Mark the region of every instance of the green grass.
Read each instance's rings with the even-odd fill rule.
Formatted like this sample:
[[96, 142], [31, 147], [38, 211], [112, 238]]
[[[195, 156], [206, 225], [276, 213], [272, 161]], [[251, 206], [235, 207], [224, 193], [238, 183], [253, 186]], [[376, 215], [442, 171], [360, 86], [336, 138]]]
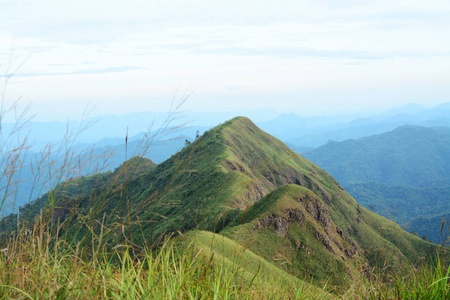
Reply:
[[91, 248], [78, 244], [71, 247], [47, 231], [45, 224], [36, 222], [31, 232], [23, 230], [8, 241], [8, 248], [0, 253], [0, 294], [2, 299], [161, 299], [283, 299], [294, 298], [315, 299], [325, 297], [324, 293], [283, 272], [232, 241], [208, 232], [191, 232], [191, 242], [177, 243], [168, 240], [157, 250], [143, 248], [137, 251], [126, 245], [117, 246], [111, 251], [106, 252], [107, 247], [99, 235], [97, 243], [93, 243]]
[[445, 299], [450, 292], [449, 269], [443, 266], [439, 258], [410, 269], [408, 273], [379, 273], [378, 276], [366, 277], [356, 281], [346, 290], [323, 292], [328, 289], [326, 284], [320, 289], [282, 270], [251, 251], [244, 245], [240, 245], [224, 236], [204, 231], [194, 231], [175, 240], [168, 240], [157, 250], [142, 248], [137, 251], [126, 245], [117, 246], [110, 252], [101, 238], [89, 248], [77, 244], [71, 247], [50, 233], [44, 223], [36, 222], [31, 230], [22, 230], [10, 238], [7, 249], [0, 251], [0, 299], [259, 299]]

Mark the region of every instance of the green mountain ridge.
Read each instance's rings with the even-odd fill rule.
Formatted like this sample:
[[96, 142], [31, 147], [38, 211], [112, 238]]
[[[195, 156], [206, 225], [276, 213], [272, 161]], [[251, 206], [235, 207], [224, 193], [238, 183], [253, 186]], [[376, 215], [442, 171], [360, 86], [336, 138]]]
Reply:
[[344, 186], [348, 184], [372, 181], [392, 185], [398, 185], [415, 186], [428, 185], [433, 181], [438, 179], [442, 182], [450, 182], [450, 128], [442, 127], [430, 128], [406, 125], [385, 133], [354, 140], [348, 140], [341, 142], [332, 142], [308, 152], [304, 156], [327, 170]]
[[[349, 140], [341, 142], [331, 142], [303, 155], [325, 169], [341, 183], [345, 189], [365, 207], [370, 207], [378, 213], [409, 227], [409, 230], [418, 232], [420, 236], [426, 236], [438, 244], [442, 239], [440, 230], [443, 217], [450, 213], [450, 129], [442, 127], [429, 128], [414, 126], [403, 126], [383, 134], [371, 136], [355, 140]], [[437, 215], [441, 216], [437, 224], [431, 227], [427, 220]]]
[[[166, 235], [177, 232], [188, 233], [197, 230], [215, 232], [249, 248], [252, 252], [282, 270], [319, 285], [328, 281], [334, 286], [344, 286], [385, 262], [390, 267], [398, 268], [428, 258], [438, 247], [402, 230], [398, 225], [360, 206], [328, 173], [294, 152], [280, 141], [261, 130], [247, 118], [237, 117], [208, 131], [178, 153], [157, 166], [143, 160], [148, 166], [141, 169], [141, 161], [137, 159], [120, 167], [114, 172], [73, 180], [71, 184], [84, 192], [76, 193], [76, 188], [72, 188], [69, 194], [64, 186], [42, 197], [22, 210], [22, 215], [32, 219], [46, 205], [53, 207], [52, 220], [69, 224], [92, 224], [91, 228], [69, 226], [67, 230], [77, 239], [89, 240], [90, 231], [101, 230], [100, 224], [113, 226], [108, 238], [111, 245], [118, 245], [124, 237], [137, 246], [163, 239]], [[10, 223], [15, 224], [16, 220], [11, 216]]]

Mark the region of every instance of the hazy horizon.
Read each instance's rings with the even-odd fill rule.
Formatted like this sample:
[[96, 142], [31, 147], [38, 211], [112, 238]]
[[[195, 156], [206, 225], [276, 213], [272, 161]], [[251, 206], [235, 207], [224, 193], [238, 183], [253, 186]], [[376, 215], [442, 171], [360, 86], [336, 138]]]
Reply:
[[199, 1], [194, 4], [188, 1], [99, 1], [53, 1], [1, 1], [3, 27], [0, 31], [0, 62], [3, 74], [15, 73], [7, 85], [5, 103], [9, 104], [20, 98], [22, 103], [32, 103], [30, 113], [36, 114], [38, 120], [63, 120], [80, 118], [84, 109], [89, 107], [93, 116], [113, 114], [117, 115], [141, 111], [169, 111], [171, 100], [190, 95], [182, 110], [196, 112], [236, 111], [267, 109], [280, 113], [292, 112], [303, 116], [352, 113], [359, 111], [381, 111], [414, 102], [427, 107], [450, 101], [450, 41], [450, 7], [446, 1], [348, 1], [336, 3], [332, 1], [288, 1], [284, 3], [252, 1]]
[[[299, 113], [294, 111], [285, 111], [274, 109], [252, 109], [209, 111], [194, 111], [184, 110], [187, 101], [176, 110], [147, 111], [113, 112], [102, 112], [96, 114], [92, 108], [86, 107], [84, 112], [68, 116], [60, 115], [51, 116], [32, 114], [33, 108], [33, 103], [28, 103], [30, 111], [25, 114], [31, 122], [47, 123], [58, 122], [62, 123], [73, 122], [86, 122], [90, 120], [94, 120], [98, 121], [110, 118], [123, 118], [142, 115], [154, 115], [155, 118], [149, 120], [149, 124], [154, 121], [158, 121], [162, 122], [170, 116], [176, 121], [171, 124], [180, 123], [187, 123], [193, 126], [214, 126], [229, 119], [240, 116], [248, 117], [255, 122], [265, 122], [274, 120], [285, 115], [294, 115], [305, 119], [319, 117], [348, 117], [349, 120], [360, 118], [368, 118], [403, 109], [411, 106], [420, 107], [426, 110], [433, 109], [443, 104], [450, 103], [450, 101], [436, 104], [431, 104], [425, 105], [413, 102], [399, 105], [388, 105], [374, 109], [369, 108], [365, 109], [348, 111], [314, 111], [308, 112], [304, 111]], [[7, 124], [12, 124], [15, 122], [14, 115], [5, 113], [3, 122]], [[24, 103], [18, 103], [19, 110], [25, 108]]]

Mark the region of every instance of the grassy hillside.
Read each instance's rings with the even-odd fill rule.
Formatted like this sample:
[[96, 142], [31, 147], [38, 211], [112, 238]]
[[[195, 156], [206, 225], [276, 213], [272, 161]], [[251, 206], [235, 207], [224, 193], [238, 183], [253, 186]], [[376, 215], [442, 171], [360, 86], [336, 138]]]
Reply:
[[349, 278], [359, 277], [358, 267], [362, 265], [362, 260], [357, 256], [358, 248], [354, 242], [334, 224], [323, 202], [312, 191], [293, 184], [283, 186], [270, 193], [252, 206], [242, 218], [242, 224], [225, 230], [224, 234], [246, 245], [256, 253], [268, 259], [290, 273], [309, 280], [319, 285], [323, 285], [327, 282], [333, 286], [342, 286], [348, 283]]
[[320, 297], [328, 295], [320, 289], [279, 268], [275, 265], [253, 252], [249, 248], [238, 243], [234, 240], [221, 235], [205, 231], [193, 231], [183, 237], [184, 241], [181, 245], [186, 246], [193, 245], [195, 249], [221, 266], [225, 269], [233, 270], [240, 267], [243, 270], [236, 275], [236, 279], [249, 284], [257, 277], [265, 280], [266, 288], [274, 291], [279, 290], [282, 294], [287, 290], [291, 290], [299, 292], [299, 290], [306, 294], [310, 293]]
[[[326, 283], [341, 290], [375, 270], [395, 269], [400, 270], [422, 261], [438, 250], [436, 246], [402, 230], [398, 225], [362, 207], [326, 172], [292, 151], [279, 140], [262, 131], [247, 118], [238, 117], [210, 130], [163, 163], [142, 168], [140, 159], [125, 164], [113, 173], [101, 174], [96, 177], [72, 180], [24, 209], [22, 216], [33, 217], [43, 208], [47, 207], [49, 212], [45, 220], [53, 225], [52, 229], [71, 244], [80, 243], [86, 247], [95, 247], [99, 234], [111, 249], [127, 243], [134, 249], [154, 247], [169, 234], [189, 234], [193, 229], [219, 233], [249, 249], [263, 261], [283, 271], [322, 286]], [[210, 247], [230, 247], [229, 239], [222, 238], [218, 245]], [[16, 224], [19, 220], [12, 218], [8, 224]], [[80, 191], [70, 188], [70, 183], [74, 184]]]

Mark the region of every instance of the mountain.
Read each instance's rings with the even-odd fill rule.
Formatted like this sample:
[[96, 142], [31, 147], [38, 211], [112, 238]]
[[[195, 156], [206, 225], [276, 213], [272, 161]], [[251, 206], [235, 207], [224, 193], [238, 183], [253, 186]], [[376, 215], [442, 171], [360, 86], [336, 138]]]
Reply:
[[423, 226], [417, 227], [414, 223], [417, 217], [431, 217], [437, 214], [450, 212], [450, 128], [430, 128], [415, 126], [403, 126], [383, 134], [358, 139], [339, 142], [330, 142], [303, 155], [325, 169], [341, 183], [361, 204], [374, 210], [403, 224], [409, 223], [409, 227], [421, 235], [425, 235], [438, 243], [440, 239], [440, 221], [437, 226], [438, 230]]
[[424, 112], [426, 109], [422, 106], [416, 103], [409, 103], [400, 107], [394, 108], [383, 113], [382, 114], [382, 115], [387, 116], [394, 116], [404, 114], [404, 115], [408, 114], [412, 114]]
[[[238, 117], [224, 123], [208, 131], [167, 160], [155, 166], [149, 162], [145, 168], [140, 168], [142, 158], [135, 158], [134, 162], [127, 162], [115, 171], [77, 179], [62, 183], [55, 190], [23, 208], [21, 212], [21, 220], [33, 218], [46, 206], [51, 208], [47, 218], [55, 224], [66, 224], [66, 229], [57, 228], [61, 235], [64, 230], [72, 240], [89, 242], [92, 232], [111, 228], [108, 232], [108, 244], [119, 245], [124, 238], [137, 247], [160, 240], [170, 234], [177, 233], [188, 239], [191, 233], [198, 232], [205, 244], [223, 243], [216, 247], [230, 247], [231, 242], [244, 246], [265, 261], [282, 270], [300, 277], [315, 284], [329, 284], [335, 286], [345, 286], [377, 267], [400, 268], [422, 260], [436, 251], [438, 247], [402, 230], [398, 225], [362, 207], [325, 171], [294, 152], [279, 140], [261, 130], [248, 118]], [[16, 224], [18, 216], [10, 216], [2, 225]]]
[[[123, 143], [123, 139], [128, 132], [128, 137], [138, 136], [148, 132], [154, 132], [161, 128], [168, 128], [172, 127], [183, 128], [189, 128], [198, 127], [209, 128], [236, 115], [236, 112], [227, 111], [215, 112], [200, 112], [178, 111], [174, 105], [173, 111], [161, 112], [153, 112], [149, 111], [137, 112], [133, 112], [121, 115], [108, 115], [94, 116], [82, 115], [80, 120], [55, 121], [39, 121], [32, 118], [21, 118], [18, 120], [14, 119], [2, 122], [2, 136], [6, 137], [17, 134], [18, 125], [22, 136], [26, 136], [33, 151], [39, 151], [49, 144], [57, 144], [69, 136], [72, 137], [76, 136], [76, 142], [90, 145], [95, 144], [103, 146], [119, 144]], [[266, 120], [275, 113], [270, 109], [262, 110], [255, 110], [245, 111], [245, 114], [249, 114], [260, 120]]]
[[309, 159], [316, 163], [332, 174], [339, 182], [345, 186], [350, 183], [367, 182], [371, 181], [393, 185], [405, 185], [420, 186], [435, 181], [450, 182], [450, 128], [428, 128], [416, 126], [402, 126], [392, 131], [382, 134], [354, 140], [349, 140], [342, 142], [332, 142], [304, 154]]
[[[58, 122], [28, 122], [22, 127], [21, 134], [25, 134], [32, 147], [27, 152], [25, 161], [21, 163], [20, 180], [12, 180], [17, 183], [16, 189], [10, 189], [2, 207], [2, 211], [8, 213], [54, 187], [55, 183], [46, 183], [47, 173], [53, 177], [67, 179], [74, 176], [71, 167], [67, 168], [65, 175], [59, 174], [55, 176], [55, 170], [43, 170], [47, 168], [56, 169], [58, 174], [62, 172], [54, 166], [62, 166], [67, 161], [64, 157], [67, 147], [55, 155], [55, 149], [67, 143], [72, 146], [74, 161], [81, 157], [91, 165], [93, 171], [87, 171], [85, 166], [78, 175], [89, 175], [98, 170], [106, 171], [116, 168], [128, 157], [142, 155], [157, 163], [164, 161], [183, 147], [186, 140], [192, 141], [198, 131], [202, 133], [211, 127], [190, 126], [173, 126], [184, 120], [198, 123], [213, 122], [224, 118], [228, 113], [217, 114], [195, 113], [162, 113], [142, 112], [128, 114], [121, 116], [104, 116], [100, 118], [87, 118], [83, 122], [71, 121], [66, 123]], [[338, 141], [387, 132], [403, 124], [420, 124], [424, 126], [450, 126], [450, 113], [448, 104], [442, 104], [432, 109], [425, 109], [419, 105], [413, 103], [381, 113], [359, 117], [352, 115], [301, 117], [293, 113], [280, 115], [273, 120], [258, 123], [261, 128], [282, 140], [292, 149], [299, 153], [304, 153], [331, 140]], [[3, 135], [14, 132], [14, 124], [5, 123]], [[260, 119], [268, 115], [268, 111], [256, 111], [252, 113]], [[125, 154], [125, 137], [128, 131], [128, 150]], [[168, 130], [154, 130], [164, 123]], [[155, 134], [157, 138], [149, 143], [147, 137]], [[45, 161], [53, 163], [40, 163], [41, 157], [46, 157]], [[0, 190], [4, 185], [3, 178], [0, 178]], [[88, 149], [90, 155], [80, 155]], [[49, 148], [53, 149], [50, 155], [45, 151]], [[154, 129], [144, 133], [139, 130]], [[46, 174], [42, 177], [35, 173]], [[76, 160], [69, 164], [78, 164]]]
[[446, 103], [437, 106], [431, 109], [426, 109], [417, 104], [410, 103], [403, 106], [379, 113], [350, 115], [301, 117], [293, 113], [287, 114], [282, 114], [274, 120], [257, 123], [261, 128], [269, 133], [274, 135], [282, 140], [300, 153], [310, 147], [318, 147], [323, 145], [330, 141], [343, 141], [349, 139], [355, 139], [376, 134], [381, 134], [393, 130], [398, 127], [406, 125], [426, 126], [430, 127], [437, 126], [450, 126], [450, 105]]
[[[197, 135], [201, 134], [209, 128], [194, 126], [190, 127], [184, 126], [182, 127], [171, 127], [128, 137], [125, 146], [125, 136], [121, 138], [104, 138], [94, 144], [75, 144], [76, 139], [68, 139], [55, 144], [48, 144], [44, 150], [37, 152], [27, 149], [22, 156], [23, 160], [15, 170], [15, 174], [10, 178], [6, 176], [0, 178], [0, 191], [5, 188], [9, 180], [10, 191], [3, 202], [0, 201], [0, 215], [6, 215], [14, 211], [19, 207], [42, 195], [55, 187], [57, 183], [79, 176], [88, 176], [100, 172], [113, 170], [121, 165], [128, 157], [141, 156], [151, 159], [154, 163], [159, 163], [167, 159], [172, 155], [183, 148], [187, 141], [193, 141]], [[48, 179], [49, 178], [57, 178], [56, 182]], [[9, 168], [4, 164], [6, 170]]]
[[308, 134], [312, 131], [317, 132], [327, 131], [330, 126], [351, 121], [356, 117], [349, 115], [327, 116], [320, 116], [302, 117], [294, 113], [283, 113], [271, 121], [259, 122], [258, 125], [261, 129], [277, 137], [282, 140], [288, 140], [299, 136]]

